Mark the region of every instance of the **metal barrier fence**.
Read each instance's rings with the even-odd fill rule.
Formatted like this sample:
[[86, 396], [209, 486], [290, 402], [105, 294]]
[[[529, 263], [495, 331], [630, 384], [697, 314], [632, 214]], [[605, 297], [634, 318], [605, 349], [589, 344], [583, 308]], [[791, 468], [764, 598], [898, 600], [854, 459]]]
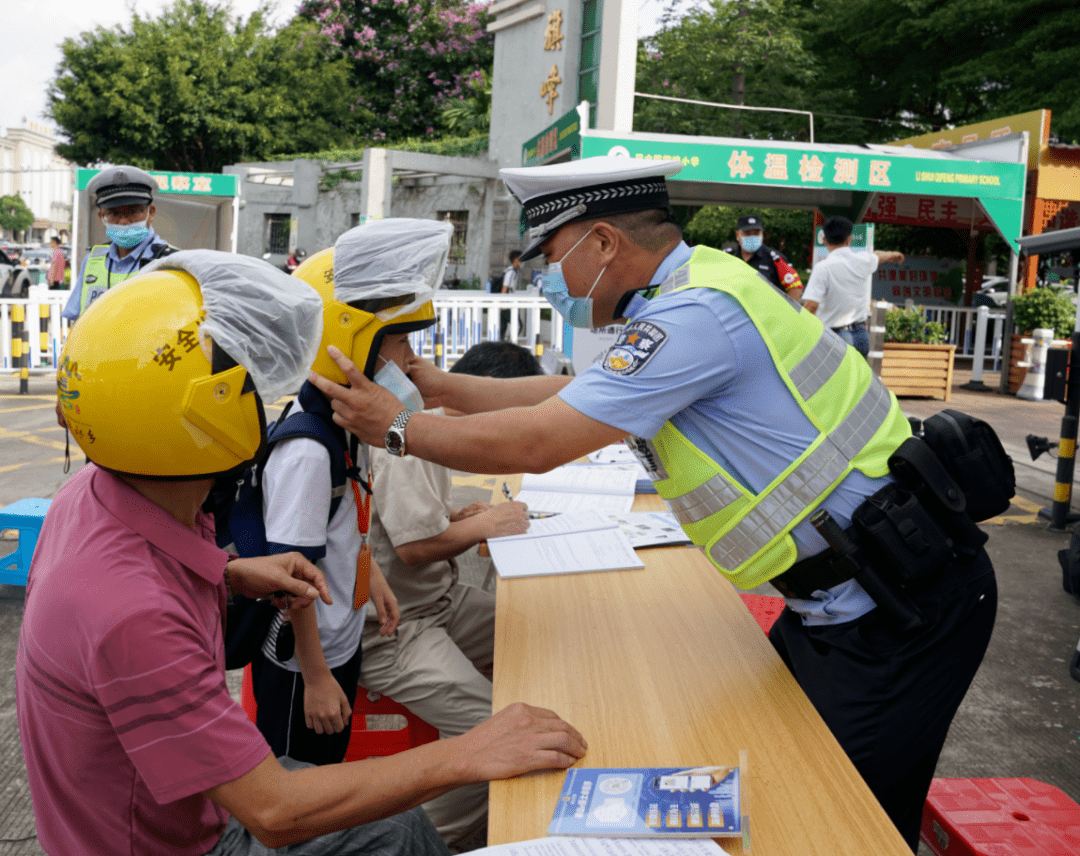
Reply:
[[[945, 344], [956, 345], [955, 356], [974, 358], [978, 356], [992, 358], [991, 372], [999, 370], [1002, 356], [1004, 328], [1006, 315], [1004, 310], [991, 310], [985, 307], [922, 306], [921, 309], [928, 321], [941, 323], [946, 331]], [[981, 353], [977, 354], [979, 337], [979, 312], [985, 309], [986, 326]], [[912, 308], [916, 305], [910, 299], [906, 304], [906, 308]]]
[[[463, 291], [445, 292], [436, 292], [433, 303], [438, 321], [435, 327], [412, 334], [412, 345], [415, 352], [445, 368], [473, 345], [483, 341], [504, 339], [518, 343], [536, 352], [543, 348], [563, 349], [562, 320], [543, 296], [524, 293], [502, 294]], [[0, 370], [31, 374], [48, 374], [54, 372], [70, 323], [60, 315], [70, 292], [32, 287], [27, 299], [0, 299]]]

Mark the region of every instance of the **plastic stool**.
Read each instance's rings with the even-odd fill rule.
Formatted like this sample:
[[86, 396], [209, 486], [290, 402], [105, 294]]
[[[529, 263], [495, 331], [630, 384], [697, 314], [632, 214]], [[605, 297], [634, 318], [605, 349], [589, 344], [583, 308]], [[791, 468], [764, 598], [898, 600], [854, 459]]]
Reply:
[[1080, 852], [1080, 806], [1057, 788], [1029, 778], [974, 778], [970, 779], [934, 779], [925, 805], [920, 834], [921, 839], [936, 856], [1071, 856]]
[[772, 626], [778, 618], [786, 603], [782, 597], [746, 594], [740, 594], [740, 596], [759, 625], [767, 636]]
[[50, 499], [26, 498], [0, 509], [0, 529], [14, 529], [19, 531], [18, 544], [14, 552], [0, 559], [0, 583], [25, 586], [31, 562], [45, 515], [51, 503]]
[[[344, 761], [353, 761], [375, 756], [388, 756], [439, 739], [438, 730], [418, 717], [403, 706], [387, 697], [368, 692], [364, 687], [359, 686], [350, 725], [351, 733]], [[253, 691], [250, 663], [244, 668], [241, 697], [242, 706], [252, 722], [256, 721], [257, 706]], [[367, 717], [371, 715], [387, 716], [400, 714], [406, 721], [405, 726], [398, 729], [367, 729]], [[373, 701], [371, 695], [377, 696]]]

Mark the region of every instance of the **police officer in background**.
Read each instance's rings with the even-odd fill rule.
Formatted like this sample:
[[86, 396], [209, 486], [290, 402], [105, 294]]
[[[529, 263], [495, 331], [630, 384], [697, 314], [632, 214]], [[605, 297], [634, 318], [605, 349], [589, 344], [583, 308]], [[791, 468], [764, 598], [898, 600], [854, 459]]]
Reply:
[[738, 219], [735, 234], [739, 249], [733, 248], [724, 249], [730, 254], [739, 256], [766, 279], [793, 299], [800, 300], [803, 290], [803, 284], [796, 270], [781, 252], [765, 245], [763, 241], [763, 224], [761, 218], [755, 215], [746, 215]]
[[[91, 303], [113, 286], [131, 277], [152, 261], [178, 251], [157, 234], [152, 227], [155, 211], [152, 198], [158, 184], [151, 175], [138, 167], [122, 165], [103, 169], [88, 183], [87, 192], [94, 201], [98, 217], [104, 226], [110, 243], [91, 246], [83, 261], [79, 275], [72, 283], [72, 292], [61, 314], [73, 324], [84, 313]], [[58, 401], [56, 408], [58, 424], [66, 428], [62, 407]]]
[[[572, 380], [558, 375], [504, 380], [443, 373], [415, 357], [408, 368], [428, 407], [447, 406], [467, 414], [453, 419], [409, 410], [333, 350], [352, 388], [313, 378], [313, 383], [336, 400], [337, 420], [363, 440], [465, 471], [484, 473], [543, 472], [631, 435], [630, 442], [689, 536], [725, 577], [744, 590], [769, 581], [784, 595], [787, 607], [769, 634], [774, 646], [914, 851], [924, 803], [947, 729], [986, 651], [996, 612], [996, 583], [980, 530], [967, 520], [973, 543], [963, 545], [907, 525], [922, 503], [914, 498], [897, 517], [902, 540], [917, 531], [935, 544], [916, 580], [852, 527], [853, 516], [878, 509], [872, 501], [899, 489], [887, 462], [900, 446], [916, 442], [896, 400], [857, 353], [812, 315], [774, 289], [764, 289], [756, 272], [737, 258], [707, 247], [688, 248], [668, 214], [666, 178], [682, 169], [679, 162], [600, 157], [556, 165], [500, 171], [507, 186], [522, 204], [531, 229], [523, 258], [545, 255], [544, 293], [573, 327], [595, 327], [630, 318], [606, 356]], [[858, 533], [860, 552], [847, 549]]]

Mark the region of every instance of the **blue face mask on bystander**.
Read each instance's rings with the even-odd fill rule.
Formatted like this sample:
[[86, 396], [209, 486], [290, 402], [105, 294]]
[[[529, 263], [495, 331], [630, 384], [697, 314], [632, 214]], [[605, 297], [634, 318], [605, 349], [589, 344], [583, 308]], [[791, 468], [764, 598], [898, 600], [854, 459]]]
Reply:
[[146, 239], [149, 234], [148, 219], [143, 221], [124, 225], [111, 225], [106, 223], [106, 235], [110, 241], [120, 247], [127, 249], [133, 248]]
[[762, 235], [748, 235], [740, 238], [740, 244], [743, 250], [749, 253], [756, 252], [763, 245], [763, 239]]

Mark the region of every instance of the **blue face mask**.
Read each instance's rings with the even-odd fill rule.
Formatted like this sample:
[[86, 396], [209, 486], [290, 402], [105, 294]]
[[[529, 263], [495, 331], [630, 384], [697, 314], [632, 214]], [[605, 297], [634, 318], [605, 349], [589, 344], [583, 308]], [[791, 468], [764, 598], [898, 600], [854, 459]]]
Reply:
[[147, 238], [149, 234], [148, 219], [143, 221], [126, 225], [111, 225], [106, 222], [106, 235], [111, 242], [122, 248], [129, 249], [136, 246]]
[[743, 250], [749, 253], [756, 252], [763, 244], [763, 235], [749, 235], [741, 238], [740, 240], [740, 244]]
[[418, 412], [424, 410], [424, 402], [421, 394], [406, 373], [394, 362], [380, 356], [379, 358], [386, 363], [375, 375], [373, 379], [376, 384], [390, 391], [403, 405], [412, 410]]
[[542, 272], [541, 289], [545, 297], [572, 327], [592, 329], [596, 326], [593, 316], [594, 302], [591, 295], [607, 267], [603, 268], [585, 297], [574, 297], [568, 294], [568, 287], [562, 272], [562, 263], [582, 242], [591, 233], [591, 229], [566, 253], [560, 261], [547, 264]]

